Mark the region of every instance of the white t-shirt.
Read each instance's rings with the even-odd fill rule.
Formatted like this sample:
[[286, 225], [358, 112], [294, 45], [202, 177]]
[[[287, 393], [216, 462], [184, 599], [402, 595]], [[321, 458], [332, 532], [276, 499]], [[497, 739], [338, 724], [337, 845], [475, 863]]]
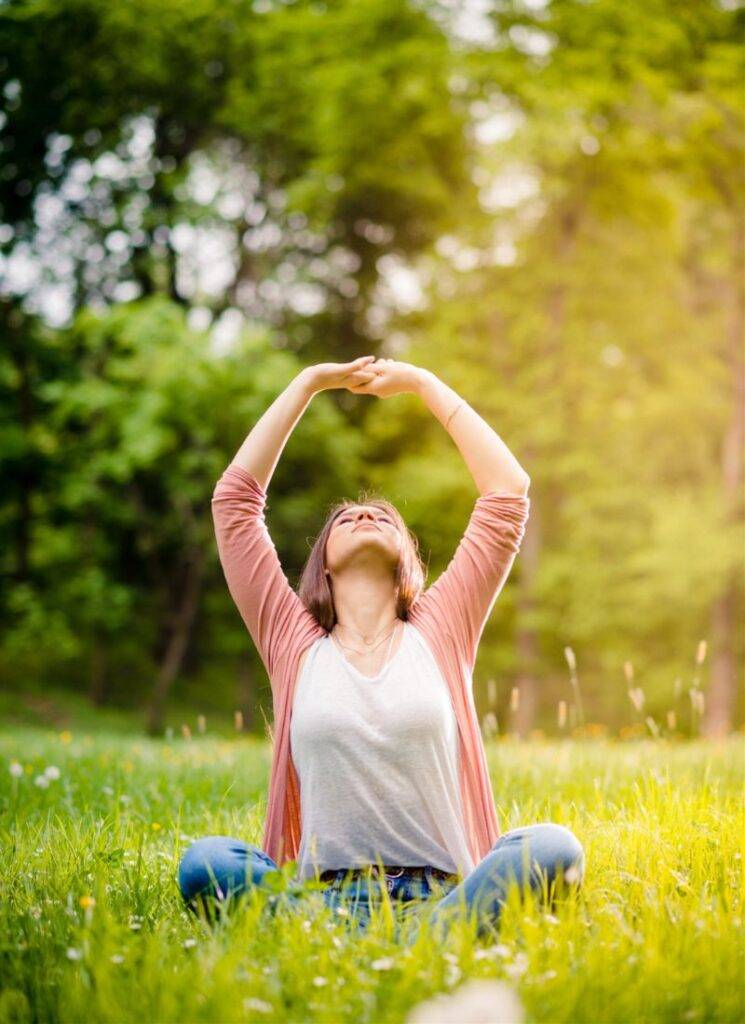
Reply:
[[464, 832], [459, 784], [457, 723], [447, 685], [424, 638], [411, 623], [403, 621], [404, 635], [393, 657], [375, 677], [367, 677], [353, 666], [328, 634], [312, 643], [296, 687], [290, 727], [291, 752], [300, 782], [302, 832], [297, 877], [309, 878], [325, 870], [361, 866], [381, 860], [384, 865], [416, 866], [427, 865], [464, 875], [474, 868]]

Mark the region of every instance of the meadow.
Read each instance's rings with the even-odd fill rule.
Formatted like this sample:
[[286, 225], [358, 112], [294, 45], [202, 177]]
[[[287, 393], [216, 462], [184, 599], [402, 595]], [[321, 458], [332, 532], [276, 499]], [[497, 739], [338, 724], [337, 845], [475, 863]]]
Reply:
[[487, 744], [501, 829], [550, 819], [574, 829], [586, 849], [587, 867], [583, 888], [550, 912], [531, 899], [521, 903], [512, 892], [494, 935], [477, 939], [464, 921], [439, 944], [424, 929], [411, 944], [393, 941], [390, 918], [381, 913], [363, 934], [327, 909], [268, 914], [263, 892], [254, 895], [212, 928], [184, 911], [174, 878], [180, 854], [193, 837], [230, 833], [260, 845], [269, 763], [269, 746], [259, 738], [197, 736], [154, 741], [112, 732], [83, 733], [20, 727], [0, 733], [1, 899], [0, 906], [0, 1022], [257, 1021], [399, 1022], [434, 994], [454, 992], [469, 979], [502, 979], [518, 993], [528, 1022], [738, 1022], [745, 1018], [742, 912], [743, 850], [743, 738], [739, 734], [716, 744], [704, 741], [568, 739], [525, 742], [506, 737]]

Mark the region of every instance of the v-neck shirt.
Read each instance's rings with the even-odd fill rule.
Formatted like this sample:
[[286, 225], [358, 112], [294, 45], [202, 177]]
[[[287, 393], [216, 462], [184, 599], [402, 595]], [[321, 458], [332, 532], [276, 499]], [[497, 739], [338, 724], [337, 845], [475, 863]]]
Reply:
[[337, 642], [329, 635], [329, 639], [333, 648], [337, 653], [343, 664], [347, 668], [351, 674], [356, 675], [360, 680], [374, 682], [379, 681], [388, 670], [389, 667], [396, 661], [398, 654], [405, 639], [405, 631], [406, 623], [399, 619], [393, 631], [395, 640], [402, 623], [404, 628], [404, 636], [398, 638], [398, 645], [396, 649], [386, 662], [374, 676], [367, 675], [359, 670], [354, 664], [350, 662]]
[[463, 822], [459, 782], [459, 751], [457, 723], [447, 685], [423, 637], [411, 623], [404, 621], [398, 648], [376, 676], [366, 676], [348, 661], [329, 634], [319, 638], [311, 647], [296, 686], [290, 728], [292, 756], [299, 775], [302, 830], [298, 861], [298, 878], [308, 878], [325, 870], [361, 866], [381, 860], [382, 864], [408, 866], [429, 865], [450, 872], [468, 873], [473, 866]]

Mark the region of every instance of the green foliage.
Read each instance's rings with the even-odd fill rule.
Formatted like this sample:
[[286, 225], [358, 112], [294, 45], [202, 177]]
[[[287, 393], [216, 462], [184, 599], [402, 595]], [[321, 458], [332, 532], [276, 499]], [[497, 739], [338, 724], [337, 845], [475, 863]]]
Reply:
[[[88, 689], [94, 699], [142, 705], [163, 662], [191, 580], [200, 597], [175, 687], [202, 711], [256, 705], [266, 683], [218, 569], [208, 510], [210, 488], [249, 429], [301, 365], [379, 351], [434, 369], [494, 426], [532, 476], [530, 533], [484, 635], [476, 679], [478, 711], [485, 711], [487, 680], [497, 683], [500, 720], [514, 681], [532, 688], [537, 708], [529, 725], [553, 728], [556, 701], [567, 696], [564, 648], [576, 651], [590, 720], [620, 727], [629, 713], [623, 663], [634, 664], [656, 721], [672, 710], [700, 639], [710, 643], [703, 688], [734, 725], [743, 719], [742, 443], [743, 207], [742, 11], [733, 4], [630, 0], [507, 2], [488, 7], [478, 35], [459, 36], [451, 5], [388, 0], [277, 3], [71, 0], [20, 0], [0, 6], [2, 173], [0, 177], [0, 328], [7, 343], [0, 354], [0, 541], [3, 681], [16, 687], [53, 681]], [[328, 503], [363, 486], [377, 487], [398, 503], [420, 541], [433, 580], [452, 555], [476, 497], [460, 454], [419, 401], [409, 397], [378, 403], [344, 394], [316, 398], [291, 438], [272, 482], [268, 521], [290, 579], [296, 582]], [[71, 323], [45, 323], [42, 284], [11, 283], [30, 262], [51, 290], [60, 275], [70, 289]], [[243, 316], [244, 334], [228, 354], [188, 323], [217, 321], [226, 310]], [[227, 267], [223, 293], [209, 292], [193, 265], [216, 232]], [[425, 303], [411, 312], [389, 290], [392, 265], [419, 272]], [[316, 288], [312, 313], [292, 304], [294, 287]]]
[[[492, 15], [502, 46], [477, 48], [467, 56], [467, 79], [481, 97], [480, 119], [510, 115], [517, 128], [508, 140], [481, 146], [476, 170], [484, 209], [421, 262], [430, 282], [427, 307], [389, 323], [406, 340], [405, 357], [434, 371], [467, 398], [508, 443], [532, 477], [530, 537], [512, 571], [517, 614], [513, 623], [509, 596], [504, 596], [483, 638], [481, 679], [500, 669], [537, 673], [544, 722], [565, 690], [564, 646], [575, 649], [597, 718], [617, 720], [627, 701], [622, 669], [627, 659], [640, 669], [658, 717], [671, 707], [674, 680], [688, 674], [698, 639], [706, 638], [733, 660], [728, 678], [735, 721], [742, 718], [744, 638], [733, 626], [745, 613], [742, 566], [743, 314], [743, 141], [741, 13], [714, 5], [579, 3], [568, 0], [533, 9], [521, 4], [499, 4]], [[448, 475], [462, 496], [458, 452], [445, 465], [439, 429], [402, 416], [392, 429], [386, 405], [373, 411], [367, 428], [405, 455], [379, 473], [390, 487], [415, 485], [422, 526], [434, 539], [436, 564], [443, 564], [465, 517], [465, 504], [446, 500]], [[525, 641], [504, 657], [505, 628], [528, 638], [537, 656], [528, 664]], [[724, 594], [731, 610], [726, 633], [715, 625]], [[509, 189], [505, 199], [491, 198], [495, 184]], [[514, 176], [527, 190], [508, 194]], [[508, 254], [492, 257], [506, 241]], [[416, 421], [416, 442], [407, 437]]]
[[206, 0], [186, 5], [167, 0], [143, 0], [116, 6], [102, 0], [22, 0], [0, 10], [0, 50], [7, 55], [1, 70], [3, 83], [16, 82], [21, 99], [11, 101], [12, 120], [6, 127], [7, 147], [15, 155], [0, 183], [0, 217], [9, 223], [29, 225], [35, 188], [50, 177], [42, 142], [55, 133], [70, 138], [53, 176], [58, 177], [76, 158], [91, 159], [114, 148], [126, 119], [147, 112], [155, 117], [156, 153], [149, 199], [167, 224], [183, 171], [192, 152], [228, 140], [239, 148], [266, 187], [287, 189], [292, 209], [305, 213], [311, 223], [358, 249], [367, 274], [374, 274], [373, 260], [380, 252], [353, 225], [366, 221], [395, 225], [395, 250], [414, 252], [454, 218], [450, 203], [456, 191], [464, 198], [471, 184], [464, 172], [463, 110], [450, 100], [445, 79], [453, 61], [445, 38], [423, 12], [402, 0], [370, 0], [319, 5], [305, 0], [259, 12], [239, 0]]
[[[246, 650], [249, 641], [226, 590], [215, 548], [210, 503], [213, 486], [244, 437], [246, 424], [255, 420], [274, 396], [277, 380], [290, 381], [300, 367], [292, 355], [271, 349], [262, 335], [245, 335], [229, 355], [215, 356], [206, 337], [187, 328], [183, 309], [157, 297], [100, 314], [83, 311], [63, 339], [70, 358], [65, 374], [39, 384], [38, 392], [44, 408], [44, 491], [34, 519], [34, 577], [9, 591], [4, 639], [8, 681], [22, 681], [26, 672], [37, 675], [54, 656], [55, 679], [76, 679], [99, 648], [106, 659], [104, 696], [136, 704], [148, 697], [163, 645], [167, 643], [192, 563], [201, 558], [200, 593], [212, 594], [207, 621], [194, 627], [202, 656]], [[291, 523], [311, 522], [323, 500], [330, 502], [344, 468], [345, 428], [333, 410], [318, 402], [295, 439], [276, 485], [278, 492], [292, 484]], [[303, 546], [297, 537], [293, 545], [282, 545], [289, 571], [302, 568]], [[309, 481], [303, 489], [294, 465], [303, 465]], [[346, 440], [347, 461], [355, 450], [354, 440]], [[12, 567], [13, 547], [7, 546], [8, 569]], [[235, 705], [236, 696], [227, 694], [225, 703]]]

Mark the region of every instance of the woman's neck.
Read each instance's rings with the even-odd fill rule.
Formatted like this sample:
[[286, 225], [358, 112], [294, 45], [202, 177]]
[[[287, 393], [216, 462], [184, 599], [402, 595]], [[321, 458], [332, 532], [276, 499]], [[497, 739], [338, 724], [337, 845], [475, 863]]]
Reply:
[[373, 640], [387, 634], [394, 626], [397, 618], [397, 599], [396, 588], [388, 573], [377, 577], [353, 572], [341, 574], [333, 579], [333, 594], [337, 625], [341, 636], [347, 639], [362, 641]]

